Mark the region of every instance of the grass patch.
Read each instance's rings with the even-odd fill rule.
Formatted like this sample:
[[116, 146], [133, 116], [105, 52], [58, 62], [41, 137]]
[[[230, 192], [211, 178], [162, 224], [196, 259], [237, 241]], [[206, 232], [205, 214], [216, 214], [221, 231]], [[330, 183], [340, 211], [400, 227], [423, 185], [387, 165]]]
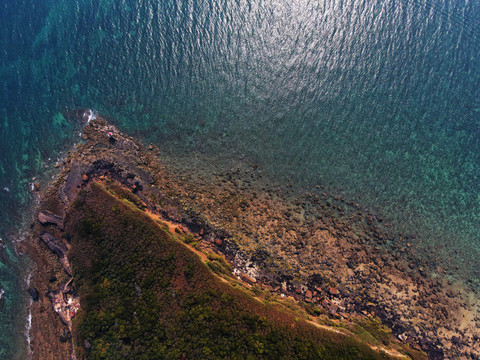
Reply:
[[142, 201], [138, 196], [133, 193], [128, 189], [121, 186], [117, 183], [111, 180], [106, 182], [106, 186], [105, 186], [107, 190], [119, 198], [127, 201], [133, 204], [138, 208], [142, 210], [146, 208], [145, 207]]
[[372, 317], [370, 318], [364, 318], [360, 320], [356, 321], [356, 324], [353, 329], [353, 332], [358, 335], [361, 339], [370, 343], [375, 344], [389, 345], [392, 337], [391, 330], [381, 324], [380, 320], [376, 318]]

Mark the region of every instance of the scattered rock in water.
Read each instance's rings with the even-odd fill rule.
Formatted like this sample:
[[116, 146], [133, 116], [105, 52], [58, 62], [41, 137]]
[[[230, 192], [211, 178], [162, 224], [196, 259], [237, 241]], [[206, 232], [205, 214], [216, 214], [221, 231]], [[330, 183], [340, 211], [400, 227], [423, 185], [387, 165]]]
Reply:
[[67, 111], [63, 114], [67, 121], [72, 122], [78, 122], [84, 124], [89, 124], [91, 121], [96, 119], [96, 113], [94, 110], [86, 108], [77, 108], [79, 109]]

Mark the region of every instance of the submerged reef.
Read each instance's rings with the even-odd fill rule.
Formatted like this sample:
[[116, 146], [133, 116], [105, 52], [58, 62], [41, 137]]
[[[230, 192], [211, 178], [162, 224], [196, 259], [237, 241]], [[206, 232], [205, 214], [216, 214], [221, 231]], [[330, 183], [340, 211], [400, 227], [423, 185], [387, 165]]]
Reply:
[[460, 290], [431, 275], [429, 263], [416, 256], [407, 236], [396, 239], [383, 230], [383, 220], [361, 210], [360, 206], [328, 194], [321, 187], [301, 197], [286, 188], [266, 185], [257, 166], [241, 164], [232, 169], [214, 169], [207, 164], [193, 172], [152, 145], [143, 146], [96, 115], [83, 130], [83, 142], [70, 151], [60, 165], [60, 174], [42, 194], [29, 242], [25, 245], [36, 266], [31, 283], [38, 299], [32, 305], [31, 355], [33, 359], [156, 359], [160, 358], [183, 359], [263, 359], [383, 359], [387, 358], [440, 359], [458, 354], [473, 357], [478, 353], [476, 332], [457, 314], [469, 315], [474, 306], [456, 293]]

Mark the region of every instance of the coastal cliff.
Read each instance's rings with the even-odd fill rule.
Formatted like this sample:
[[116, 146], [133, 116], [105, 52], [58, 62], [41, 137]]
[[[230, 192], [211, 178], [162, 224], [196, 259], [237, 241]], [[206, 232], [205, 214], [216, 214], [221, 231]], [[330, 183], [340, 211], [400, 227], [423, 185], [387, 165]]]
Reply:
[[[456, 290], [428, 276], [428, 263], [421, 263], [418, 270], [408, 269], [408, 264], [419, 261], [406, 237], [392, 245], [388, 233], [382, 231], [383, 220], [361, 210], [359, 205], [329, 196], [322, 187], [300, 199], [287, 189], [265, 188], [256, 165], [217, 172], [218, 183], [203, 180], [202, 175], [179, 171], [180, 166], [159, 160], [160, 150], [152, 145], [144, 147], [99, 117], [84, 127], [83, 141], [64, 158], [58, 177], [42, 195], [28, 250], [37, 267], [31, 281], [39, 296], [32, 306], [32, 359], [98, 358], [171, 358], [176, 359], [229, 358], [425, 358], [424, 350], [432, 359], [445, 357], [445, 349], [474, 354], [476, 334], [455, 318], [454, 312], [466, 312], [470, 304], [446, 294]], [[432, 332], [432, 327], [446, 328], [444, 333]], [[457, 330], [448, 330], [448, 323], [456, 324]]]

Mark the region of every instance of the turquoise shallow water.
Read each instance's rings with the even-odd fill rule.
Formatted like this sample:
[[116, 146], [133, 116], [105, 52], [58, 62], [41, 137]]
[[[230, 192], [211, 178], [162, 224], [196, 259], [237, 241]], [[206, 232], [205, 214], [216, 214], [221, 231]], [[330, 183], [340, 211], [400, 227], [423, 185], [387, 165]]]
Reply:
[[[0, 4], [1, 27], [0, 32], [0, 206], [3, 221], [0, 225], [0, 236], [11, 246], [29, 203], [28, 185], [30, 178], [45, 173], [62, 150], [78, 139], [79, 125], [68, 122], [62, 114], [75, 107], [90, 107], [111, 117], [121, 129], [176, 153], [200, 150], [206, 154], [220, 151], [248, 155], [273, 177], [301, 185], [325, 184], [327, 189], [344, 194], [393, 222], [398, 230], [415, 234], [418, 246], [433, 246], [442, 258], [451, 258], [462, 276], [478, 281], [480, 194], [480, 74], [479, 3], [471, 1], [416, 1], [302, 0], [291, 2], [270, 0], [208, 1], [158, 1], [80, 0], [73, 3], [60, 1], [6, 0]], [[10, 252], [10, 261], [0, 267], [0, 283], [8, 300], [0, 313], [0, 354], [16, 352], [14, 343], [23, 346], [19, 335], [24, 324], [21, 311], [26, 299], [22, 290], [24, 261]]]

